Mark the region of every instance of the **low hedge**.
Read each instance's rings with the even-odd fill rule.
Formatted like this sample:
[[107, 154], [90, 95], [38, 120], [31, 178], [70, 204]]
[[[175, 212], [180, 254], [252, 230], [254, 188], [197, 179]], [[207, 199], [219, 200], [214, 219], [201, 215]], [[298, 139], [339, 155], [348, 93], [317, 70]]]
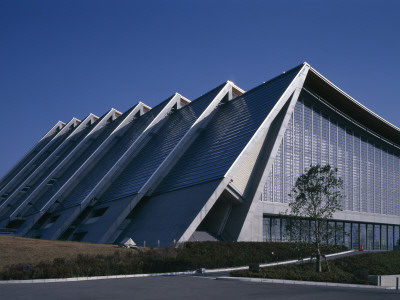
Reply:
[[[126, 253], [119, 251], [111, 255], [79, 255], [74, 259], [57, 258], [50, 262], [43, 262], [27, 267], [22, 264], [8, 266], [0, 275], [1, 280], [21, 279], [58, 278], [96, 276], [127, 274], [171, 272], [190, 270], [201, 268], [215, 268], [245, 265], [256, 262], [261, 263], [286, 260], [295, 258], [309, 256], [308, 250], [295, 247], [290, 243], [267, 243], [245, 242], [188, 242], [177, 248], [130, 249], [126, 249]], [[323, 250], [327, 253], [338, 252], [346, 248], [335, 246], [326, 246]]]
[[350, 257], [346, 257], [339, 259], [335, 260], [334, 263], [337, 267], [347, 272], [352, 272], [360, 270], [365, 270], [371, 275], [389, 275], [400, 274], [400, 251], [394, 250], [396, 251], [389, 251], [373, 253], [366, 253], [359, 255]]
[[231, 275], [235, 277], [253, 277], [258, 278], [279, 279], [294, 280], [305, 281], [328, 282], [363, 284], [370, 284], [367, 279], [357, 277], [355, 274], [341, 270], [329, 262], [331, 270], [329, 273], [325, 270], [321, 273], [317, 273], [315, 263], [305, 263], [297, 265], [290, 265], [266, 268], [259, 272], [241, 271], [237, 271], [231, 272]]
[[[189, 243], [185, 243], [182, 249], [177, 253], [179, 258], [183, 258], [190, 262], [190, 268], [200, 268], [198, 267], [213, 268], [246, 265], [250, 263], [265, 263], [277, 261], [282, 261], [297, 258], [307, 257], [312, 254], [309, 248], [305, 247], [299, 247], [298, 244], [273, 242], [269, 243], [251, 242], [193, 242]], [[325, 245], [321, 248], [323, 253], [332, 253], [347, 250], [347, 248], [342, 246]]]
[[316, 268], [315, 263], [305, 263], [301, 264], [272, 267], [263, 269], [259, 272], [241, 271], [237, 271], [231, 272], [231, 275], [237, 277], [254, 277], [259, 278], [282, 279], [308, 281], [334, 282], [341, 283], [364, 284], [373, 284], [367, 280], [367, 275], [387, 275], [400, 274], [400, 251], [389, 251], [391, 252], [368, 253], [350, 256], [329, 261], [330, 273], [327, 269], [326, 263], [322, 261], [323, 273], [316, 273]]

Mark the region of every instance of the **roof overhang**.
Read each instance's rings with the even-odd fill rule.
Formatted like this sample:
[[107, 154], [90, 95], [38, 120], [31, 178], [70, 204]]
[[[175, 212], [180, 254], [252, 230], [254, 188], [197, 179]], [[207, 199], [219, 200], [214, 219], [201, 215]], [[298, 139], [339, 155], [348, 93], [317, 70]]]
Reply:
[[389, 142], [400, 146], [400, 129], [376, 114], [344, 92], [311, 67], [304, 84], [305, 87], [309, 89], [331, 105], [343, 113], [356, 122], [378, 135], [384, 138]]

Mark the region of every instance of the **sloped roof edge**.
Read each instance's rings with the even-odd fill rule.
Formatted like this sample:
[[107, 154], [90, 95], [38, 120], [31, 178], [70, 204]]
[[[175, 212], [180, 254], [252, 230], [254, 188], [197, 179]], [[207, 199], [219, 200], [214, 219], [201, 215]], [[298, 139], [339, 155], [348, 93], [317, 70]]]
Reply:
[[377, 134], [400, 146], [400, 129], [375, 113], [343, 91], [316, 70], [310, 66], [310, 71], [303, 86], [308, 87], [325, 101], [347, 115], [356, 122]]

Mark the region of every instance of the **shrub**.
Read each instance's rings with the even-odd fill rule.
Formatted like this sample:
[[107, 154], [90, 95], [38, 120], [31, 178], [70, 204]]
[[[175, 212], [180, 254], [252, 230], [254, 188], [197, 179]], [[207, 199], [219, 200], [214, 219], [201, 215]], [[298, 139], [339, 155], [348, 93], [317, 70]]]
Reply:
[[[58, 278], [89, 276], [99, 276], [125, 274], [172, 272], [191, 270], [202, 268], [216, 268], [245, 265], [255, 262], [262, 263], [285, 260], [296, 258], [300, 255], [308, 256], [312, 253], [298, 251], [289, 243], [268, 243], [246, 242], [188, 242], [177, 248], [168, 248], [140, 249], [134, 250], [127, 248], [125, 252], [117, 251], [111, 255], [79, 255], [72, 259], [57, 258], [50, 262], [43, 262], [31, 266], [29, 271], [25, 271], [22, 264], [10, 265], [4, 272], [0, 274], [0, 278], [4, 280], [17, 279]], [[342, 251], [343, 247], [329, 246], [324, 251], [331, 252]]]
[[371, 275], [387, 275], [400, 274], [400, 251], [389, 251], [391, 252], [367, 253], [341, 258], [329, 261], [331, 271], [327, 272], [325, 263], [323, 266], [325, 268], [323, 273], [315, 273], [315, 265], [311, 263], [307, 263], [266, 268], [257, 273], [246, 271], [236, 271], [231, 273], [232, 276], [241, 277], [253, 277], [277, 279], [302, 280], [305, 281], [325, 281], [343, 283], [366, 284], [372, 284], [365, 279], [359, 276], [362, 269]]

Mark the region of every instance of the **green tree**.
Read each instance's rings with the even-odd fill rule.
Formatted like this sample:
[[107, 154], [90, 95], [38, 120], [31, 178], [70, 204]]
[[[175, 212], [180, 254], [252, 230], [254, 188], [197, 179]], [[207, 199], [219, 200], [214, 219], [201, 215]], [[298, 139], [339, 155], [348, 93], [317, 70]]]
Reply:
[[341, 200], [343, 199], [342, 192], [343, 182], [341, 178], [337, 176], [337, 169], [333, 168], [329, 165], [322, 166], [318, 165], [311, 165], [309, 169], [305, 171], [305, 173], [298, 177], [290, 194], [291, 202], [287, 213], [289, 217], [287, 226], [292, 241], [299, 242], [304, 246], [311, 246], [317, 261], [317, 272], [321, 272], [321, 244], [328, 243], [344, 231], [341, 229], [330, 225], [329, 220], [332, 219], [334, 212], [342, 210]]

